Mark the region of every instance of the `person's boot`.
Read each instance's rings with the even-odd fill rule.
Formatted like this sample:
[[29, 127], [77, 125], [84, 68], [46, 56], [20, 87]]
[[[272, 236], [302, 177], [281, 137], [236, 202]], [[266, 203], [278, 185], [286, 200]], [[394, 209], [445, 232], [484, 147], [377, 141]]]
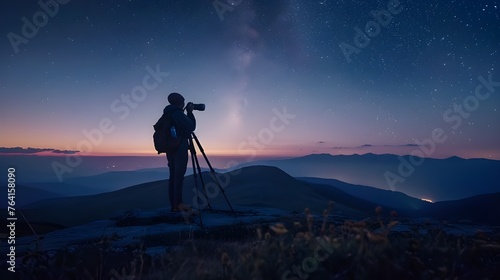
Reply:
[[181, 211], [189, 214], [190, 215], [198, 215], [199, 213], [200, 212], [194, 209], [190, 206], [186, 204], [182, 203], [181, 202], [178, 206], [179, 211]]

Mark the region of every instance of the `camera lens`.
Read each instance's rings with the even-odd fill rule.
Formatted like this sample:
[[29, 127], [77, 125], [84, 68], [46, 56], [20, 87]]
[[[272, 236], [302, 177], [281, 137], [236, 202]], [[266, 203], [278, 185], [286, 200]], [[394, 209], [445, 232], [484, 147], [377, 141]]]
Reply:
[[205, 109], [205, 104], [192, 104], [194, 105], [193, 109], [199, 111], [204, 111]]

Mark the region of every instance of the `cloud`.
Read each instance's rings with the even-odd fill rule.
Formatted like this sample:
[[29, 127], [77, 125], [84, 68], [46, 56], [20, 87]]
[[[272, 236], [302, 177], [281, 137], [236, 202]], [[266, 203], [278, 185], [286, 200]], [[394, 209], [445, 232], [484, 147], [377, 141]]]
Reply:
[[405, 144], [407, 145], [402, 145], [400, 146], [409, 147], [418, 147], [422, 145], [414, 144]]
[[59, 154], [74, 154], [79, 152], [80, 151], [70, 150], [60, 150], [54, 149], [53, 151], [52, 149], [52, 153]]
[[26, 148], [18, 147], [0, 147], [0, 153], [7, 154], [26, 154], [26, 155], [39, 153], [44, 152], [51, 152], [57, 154], [74, 154], [79, 152], [80, 151], [66, 150], [61, 150], [49, 148], [34, 148], [30, 147]]
[[0, 147], [0, 153], [14, 153], [31, 154], [48, 151], [52, 151], [54, 149], [35, 148], [27, 147], [29, 148], [15, 147], [10, 147], [12, 148], [4, 147]]

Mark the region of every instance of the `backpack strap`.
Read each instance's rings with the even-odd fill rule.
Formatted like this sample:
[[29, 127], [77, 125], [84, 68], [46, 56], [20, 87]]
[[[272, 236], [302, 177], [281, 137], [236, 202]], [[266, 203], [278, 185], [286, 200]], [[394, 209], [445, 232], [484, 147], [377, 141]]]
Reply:
[[177, 125], [172, 117], [174, 113], [176, 113], [178, 111], [183, 111], [180, 109], [175, 109], [173, 110], [172, 110], [166, 114], [164, 114], [165, 116], [165, 122], [168, 123], [168, 121], [170, 125], [176, 127], [177, 130]]
[[165, 128], [169, 121], [171, 121], [173, 125], [173, 119], [171, 119], [172, 114], [178, 110], [173, 110], [165, 114], [164, 112], [162, 115], [154, 126], [154, 130], [157, 131]]

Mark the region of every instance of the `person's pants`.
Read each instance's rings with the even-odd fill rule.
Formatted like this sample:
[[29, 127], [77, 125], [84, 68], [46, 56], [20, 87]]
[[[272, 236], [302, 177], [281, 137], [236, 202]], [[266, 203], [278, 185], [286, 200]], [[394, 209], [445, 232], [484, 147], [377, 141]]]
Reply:
[[188, 153], [187, 144], [182, 143], [179, 148], [175, 152], [171, 153], [167, 153], [167, 157], [169, 170], [169, 196], [170, 204], [172, 208], [177, 208], [179, 204], [183, 202], [182, 196], [184, 176], [186, 172], [188, 161]]

